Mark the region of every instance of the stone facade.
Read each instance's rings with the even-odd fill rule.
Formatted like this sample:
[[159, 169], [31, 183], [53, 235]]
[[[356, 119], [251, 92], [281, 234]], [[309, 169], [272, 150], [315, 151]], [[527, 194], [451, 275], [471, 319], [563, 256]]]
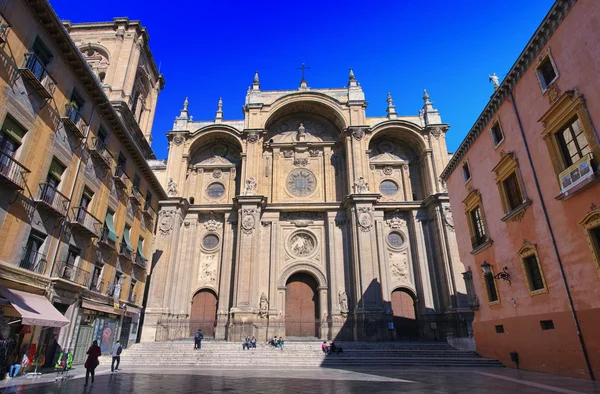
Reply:
[[[362, 89], [351, 71], [346, 89], [311, 89], [303, 78], [298, 91], [261, 91], [258, 73], [247, 93], [243, 120], [224, 120], [221, 100], [214, 121], [192, 121], [187, 99], [168, 136], [169, 152], [167, 163], [155, 161], [151, 164], [170, 197], [160, 203], [155, 253], [158, 257], [152, 275], [141, 341], [157, 341], [189, 336], [199, 327], [219, 339], [237, 340], [251, 334], [262, 340], [274, 335], [365, 340], [379, 340], [415, 336], [431, 338], [452, 334], [467, 335], [471, 312], [467, 307], [465, 286], [460, 274], [465, 270], [459, 259], [446, 191], [438, 178], [449, 159], [445, 139], [447, 128], [425, 91], [423, 109], [415, 116], [399, 116], [389, 95], [387, 117], [367, 118], [365, 111], [367, 104]], [[205, 314], [216, 303], [216, 316]]]

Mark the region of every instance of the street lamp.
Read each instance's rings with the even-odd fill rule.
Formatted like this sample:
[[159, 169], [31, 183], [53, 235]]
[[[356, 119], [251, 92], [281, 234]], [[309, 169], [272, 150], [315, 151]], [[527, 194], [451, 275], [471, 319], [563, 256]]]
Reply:
[[484, 275], [491, 275], [495, 279], [501, 279], [508, 282], [510, 284], [511, 284], [510, 277], [507, 266], [503, 267], [503, 271], [493, 276], [492, 272], [491, 265], [485, 261], [484, 262], [481, 266], [482, 271]]

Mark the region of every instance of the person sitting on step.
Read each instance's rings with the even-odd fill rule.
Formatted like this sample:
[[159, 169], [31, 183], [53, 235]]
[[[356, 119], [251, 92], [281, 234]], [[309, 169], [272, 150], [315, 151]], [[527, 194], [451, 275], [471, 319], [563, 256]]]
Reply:
[[343, 350], [342, 348], [335, 345], [334, 341], [331, 341], [329, 348], [331, 354], [332, 353], [337, 353], [339, 354], [343, 352]]
[[323, 352], [323, 353], [328, 354], [329, 354], [329, 348], [327, 344], [327, 341], [323, 341], [322, 346], [321, 344], [321, 348]]
[[254, 350], [256, 347], [256, 338], [253, 336], [250, 341], [250, 345]]
[[277, 347], [279, 347], [282, 351], [284, 346], [284, 341], [283, 337], [280, 337], [277, 343]]
[[270, 345], [274, 347], [278, 346], [277, 345], [278, 338], [276, 337], [278, 336], [274, 336], [273, 339], [272, 338], [269, 342], [269, 346]]
[[250, 349], [250, 341], [249, 337], [248, 338], [247, 336], [243, 342], [243, 350]]

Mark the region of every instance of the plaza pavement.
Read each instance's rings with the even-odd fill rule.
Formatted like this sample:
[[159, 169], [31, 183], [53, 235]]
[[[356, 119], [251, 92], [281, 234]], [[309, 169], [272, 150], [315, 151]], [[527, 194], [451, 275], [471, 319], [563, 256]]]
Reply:
[[72, 371], [69, 380], [62, 382], [54, 382], [55, 374], [48, 374], [34, 379], [22, 377], [0, 383], [0, 391], [4, 393], [36, 393], [40, 394], [59, 393], [69, 394], [74, 393], [165, 393], [172, 394], [195, 393], [341, 393], [459, 393], [463, 394], [480, 393], [490, 394], [509, 393], [529, 394], [538, 393], [600, 393], [600, 383], [539, 373], [503, 368], [486, 369], [414, 368], [345, 368], [341, 369], [323, 368], [282, 369], [274, 368], [196, 368], [192, 369], [137, 367], [130, 367], [112, 375], [107, 365], [98, 367], [95, 384], [84, 386], [84, 375], [81, 368]]

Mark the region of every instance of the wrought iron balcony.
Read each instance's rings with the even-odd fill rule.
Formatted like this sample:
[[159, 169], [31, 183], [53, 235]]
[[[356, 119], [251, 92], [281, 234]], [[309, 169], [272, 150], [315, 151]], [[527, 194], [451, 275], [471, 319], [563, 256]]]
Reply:
[[52, 274], [52, 277], [64, 279], [77, 284], [83, 286], [87, 287], [89, 283], [90, 279], [90, 272], [80, 268], [72, 265], [65, 262], [61, 262], [55, 266], [54, 271]]
[[133, 262], [135, 253], [131, 250], [125, 242], [123, 242], [119, 245], [118, 254], [118, 255], [125, 258], [125, 259]]
[[83, 119], [77, 110], [71, 103], [65, 105], [65, 115], [61, 117], [61, 118], [66, 129], [67, 128], [75, 135], [79, 138], [83, 138], [86, 132], [88, 125]]
[[50, 212], [57, 214], [64, 217], [67, 213], [67, 207], [69, 203], [69, 199], [64, 195], [57, 190], [54, 186], [48, 183], [41, 183], [39, 186], [39, 192], [35, 200], [39, 205], [40, 208], [44, 208]]
[[0, 150], [0, 183], [5, 185], [10, 188], [22, 191], [25, 187], [27, 176], [31, 171], [16, 160], [10, 155]]
[[5, 43], [7, 39], [8, 34], [12, 26], [4, 16], [1, 12], [0, 14], [0, 44]]
[[125, 190], [129, 187], [130, 179], [129, 177], [121, 166], [117, 166], [115, 169], [115, 172], [113, 176], [114, 183], [116, 187]]
[[484, 244], [488, 239], [487, 235], [483, 234], [485, 235], [480, 235], [472, 237], [471, 238], [472, 248], [475, 249], [480, 246]]
[[142, 268], [146, 269], [147, 261], [149, 261], [138, 253], [135, 256], [135, 264]]
[[137, 186], [134, 185], [131, 190], [130, 196], [129, 196], [132, 203], [138, 206], [142, 205], [143, 199], [143, 197]]
[[151, 205], [147, 200], [144, 205], [143, 212], [147, 219], [152, 220], [150, 221], [154, 220], [155, 214], [155, 212]]
[[25, 66], [20, 68], [19, 71], [24, 79], [30, 83], [34, 88], [43, 98], [48, 99], [52, 98], [56, 87], [56, 83], [52, 77], [51, 77], [43, 63], [34, 53], [25, 53]]
[[100, 246], [102, 246], [106, 247], [110, 249], [116, 249], [116, 242], [111, 239], [109, 235], [110, 231], [107, 227], [103, 227], [100, 233], [100, 236], [98, 242]]
[[93, 291], [101, 294], [103, 293], [104, 285], [104, 281], [98, 278], [96, 279], [95, 280], [92, 276], [92, 281], [91, 281], [89, 289]]
[[110, 169], [114, 160], [113, 156], [111, 154], [104, 143], [101, 139], [97, 137], [93, 137], [91, 145], [89, 151], [93, 159], [95, 159], [99, 165], [107, 169]]
[[25, 248], [24, 249], [24, 256], [20, 263], [19, 267], [39, 274], [44, 275], [45, 274], [47, 262], [45, 254], [35, 252], [35, 251]]
[[92, 237], [99, 237], [101, 233], [102, 228], [102, 224], [100, 220], [95, 217], [84, 208], [82, 207], [76, 207], [72, 209], [73, 216], [70, 221], [74, 229], [86, 233]]

